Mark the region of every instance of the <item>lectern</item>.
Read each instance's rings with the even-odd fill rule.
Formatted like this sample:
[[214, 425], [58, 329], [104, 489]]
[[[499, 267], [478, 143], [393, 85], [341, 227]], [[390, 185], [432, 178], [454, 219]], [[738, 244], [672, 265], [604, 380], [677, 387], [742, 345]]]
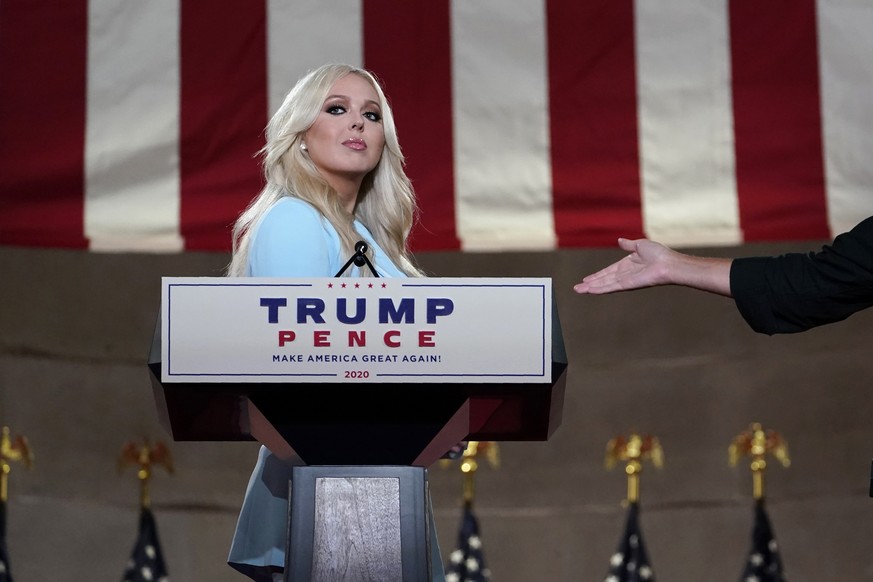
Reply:
[[[431, 561], [441, 557], [429, 555], [426, 468], [462, 440], [547, 441], [561, 422], [567, 360], [550, 280], [508, 278], [350, 279], [164, 278], [162, 307], [148, 360], [159, 418], [175, 440], [259, 441], [281, 459], [301, 459], [306, 466], [296, 467], [291, 484], [286, 579], [291, 581], [391, 579], [412, 582], [429, 580]], [[348, 564], [348, 536], [360, 536], [354, 552], [375, 540], [357, 562]], [[356, 512], [355, 521], [372, 530], [364, 534], [348, 530], [349, 512]], [[391, 568], [376, 574], [359, 571], [378, 566]]]

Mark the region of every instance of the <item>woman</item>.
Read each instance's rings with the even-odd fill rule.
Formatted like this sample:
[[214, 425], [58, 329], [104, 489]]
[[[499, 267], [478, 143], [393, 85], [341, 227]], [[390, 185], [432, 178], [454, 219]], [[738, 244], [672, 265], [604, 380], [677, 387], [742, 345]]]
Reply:
[[[365, 240], [369, 246], [369, 259], [380, 276], [417, 276], [421, 274], [411, 261], [405, 244], [415, 216], [415, 200], [411, 183], [405, 173], [391, 109], [376, 79], [367, 71], [345, 65], [326, 65], [304, 76], [291, 91], [267, 126], [267, 143], [262, 151], [266, 185], [233, 226], [233, 257], [227, 273], [231, 276], [281, 277], [333, 277], [353, 253], [356, 241]], [[257, 581], [281, 580], [285, 559], [287, 492], [292, 469], [261, 446], [257, 464], [249, 482], [228, 561], [236, 569]], [[443, 579], [438, 545], [433, 546], [435, 578]], [[372, 275], [352, 266], [345, 275]]]
[[370, 73], [344, 65], [327, 65], [310, 73], [297, 83], [267, 126], [267, 143], [262, 152], [266, 186], [237, 220], [233, 232], [233, 256], [228, 275], [233, 276], [334, 276], [354, 250], [354, 243], [364, 237], [371, 246], [380, 275], [421, 275], [411, 261], [406, 248], [406, 239], [413, 223], [415, 203], [412, 187], [403, 170], [403, 161], [390, 108], [380, 87]]

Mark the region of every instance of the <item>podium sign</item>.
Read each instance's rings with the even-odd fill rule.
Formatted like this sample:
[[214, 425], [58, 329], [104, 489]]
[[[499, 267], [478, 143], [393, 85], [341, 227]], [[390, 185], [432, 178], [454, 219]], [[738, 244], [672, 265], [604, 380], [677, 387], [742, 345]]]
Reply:
[[317, 278], [295, 279], [261, 278], [164, 278], [162, 284], [162, 383], [294, 383], [536, 383], [552, 381], [552, 280], [539, 278]]
[[318, 278], [310, 279], [236, 278], [165, 278], [162, 283], [163, 298], [148, 361], [159, 419], [176, 440], [258, 440], [283, 460], [298, 458], [311, 465], [402, 465], [429, 466], [460, 440], [547, 440], [560, 423], [568, 365], [550, 279], [520, 278]]

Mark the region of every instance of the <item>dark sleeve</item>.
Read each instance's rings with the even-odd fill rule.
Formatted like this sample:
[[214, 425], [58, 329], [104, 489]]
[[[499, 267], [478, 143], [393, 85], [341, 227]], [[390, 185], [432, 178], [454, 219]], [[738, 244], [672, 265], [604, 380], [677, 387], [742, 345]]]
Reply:
[[732, 263], [730, 275], [731, 291], [740, 312], [749, 325], [757, 332], [767, 334], [800, 332], [816, 326], [843, 320], [855, 312], [873, 305], [873, 217], [869, 217], [849, 232], [840, 235], [830, 244], [817, 253], [793, 253], [772, 257], [758, 257], [735, 259]]

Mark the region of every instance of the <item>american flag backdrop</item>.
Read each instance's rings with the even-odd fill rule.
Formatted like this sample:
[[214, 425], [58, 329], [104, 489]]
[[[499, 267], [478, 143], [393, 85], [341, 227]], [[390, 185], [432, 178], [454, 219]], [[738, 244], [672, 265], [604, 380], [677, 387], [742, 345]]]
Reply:
[[228, 250], [229, 226], [262, 184], [257, 158], [267, 118], [299, 76], [322, 63], [339, 61], [366, 66], [380, 77], [393, 104], [410, 174], [420, 199], [421, 221], [414, 233], [413, 250], [505, 250], [612, 246], [617, 236], [648, 236], [673, 245], [727, 245], [761, 241], [828, 239], [873, 212], [873, 1], [857, 0], [471, 0], [405, 2], [380, 0], [68, 0], [60, 1], [0, 0], [0, 244], [134, 251]]

